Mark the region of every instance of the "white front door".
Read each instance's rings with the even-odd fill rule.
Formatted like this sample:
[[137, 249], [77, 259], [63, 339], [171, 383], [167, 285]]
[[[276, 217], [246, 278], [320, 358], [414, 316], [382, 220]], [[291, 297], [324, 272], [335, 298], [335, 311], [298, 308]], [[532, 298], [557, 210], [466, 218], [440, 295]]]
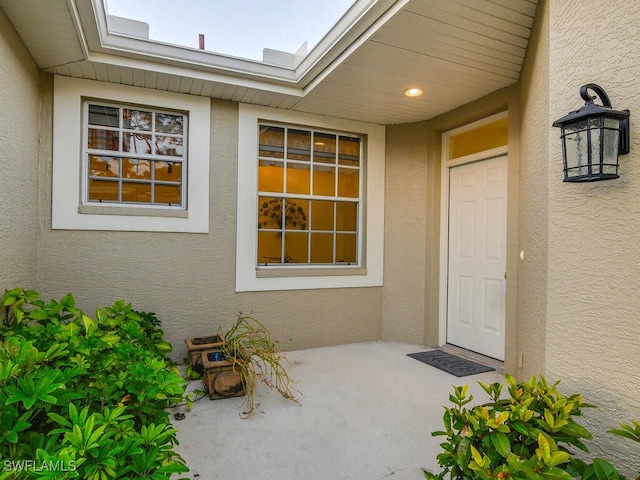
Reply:
[[446, 342], [451, 344], [504, 361], [505, 335], [506, 240], [507, 192], [507, 155], [449, 168], [449, 230], [446, 335]]

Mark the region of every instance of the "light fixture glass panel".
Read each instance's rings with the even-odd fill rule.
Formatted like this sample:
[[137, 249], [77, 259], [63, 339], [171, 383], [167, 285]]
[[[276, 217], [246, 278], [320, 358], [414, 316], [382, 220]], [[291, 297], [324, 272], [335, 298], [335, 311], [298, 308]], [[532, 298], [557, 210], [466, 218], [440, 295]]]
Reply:
[[272, 192], [280, 193], [284, 192], [284, 162], [273, 160], [259, 160], [258, 177], [258, 190]]
[[284, 128], [260, 125], [259, 144], [259, 155], [265, 157], [284, 158]]
[[[591, 171], [592, 175], [601, 175], [601, 162], [600, 153], [602, 148], [602, 144], [603, 140], [602, 135], [603, 130], [597, 125], [601, 122], [594, 122], [593, 119], [590, 122], [591, 126], [590, 131], [591, 138], [590, 149]], [[595, 120], [601, 120], [600, 118]]]
[[314, 165], [313, 172], [313, 194], [319, 196], [335, 196], [335, 167], [320, 165]]
[[620, 137], [619, 130], [620, 120], [616, 119], [606, 118], [604, 120], [604, 128], [603, 149], [604, 157], [603, 173], [608, 174], [617, 174], [619, 146], [619, 141]]
[[286, 193], [305, 194], [310, 194], [310, 164], [288, 162], [287, 165]]
[[350, 197], [357, 198], [359, 195], [359, 169], [338, 168], [338, 197]]
[[310, 160], [311, 142], [311, 131], [289, 129], [287, 133], [287, 158], [295, 160]]
[[266, 232], [262, 231], [258, 233], [258, 256], [257, 260], [258, 264], [264, 264], [262, 265], [277, 263], [282, 263], [282, 234], [275, 232]]
[[311, 233], [311, 263], [318, 264], [324, 263], [329, 264], [333, 263], [333, 243], [334, 235], [329, 233]]
[[285, 234], [285, 254], [284, 263], [308, 263], [308, 233], [293, 233], [289, 232]]
[[587, 175], [588, 171], [588, 157], [589, 153], [588, 149], [587, 132], [587, 121], [583, 120], [572, 124], [563, 126], [563, 129], [567, 167], [567, 172], [569, 176]]
[[319, 230], [334, 231], [334, 208], [335, 202], [329, 201], [311, 201], [312, 214], [311, 223], [311, 230]]
[[336, 230], [346, 232], [357, 232], [358, 214], [358, 204], [355, 202], [337, 202], [336, 207]]
[[356, 234], [336, 234], [336, 263], [340, 263], [357, 264], [357, 241]]

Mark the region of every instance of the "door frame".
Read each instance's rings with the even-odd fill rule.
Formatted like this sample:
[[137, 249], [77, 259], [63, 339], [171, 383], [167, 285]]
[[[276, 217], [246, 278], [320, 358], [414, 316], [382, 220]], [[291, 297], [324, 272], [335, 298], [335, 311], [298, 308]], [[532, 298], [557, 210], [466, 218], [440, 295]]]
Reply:
[[[439, 326], [438, 343], [440, 347], [447, 343], [447, 312], [448, 306], [449, 226], [449, 205], [450, 183], [450, 172], [451, 168], [469, 163], [476, 162], [508, 154], [508, 145], [503, 146], [450, 160], [450, 138], [456, 135], [508, 116], [509, 112], [505, 111], [455, 129], [447, 131], [442, 134], [441, 166], [441, 199], [440, 226], [440, 252], [439, 285]], [[509, 167], [509, 163], [507, 158], [507, 172]]]

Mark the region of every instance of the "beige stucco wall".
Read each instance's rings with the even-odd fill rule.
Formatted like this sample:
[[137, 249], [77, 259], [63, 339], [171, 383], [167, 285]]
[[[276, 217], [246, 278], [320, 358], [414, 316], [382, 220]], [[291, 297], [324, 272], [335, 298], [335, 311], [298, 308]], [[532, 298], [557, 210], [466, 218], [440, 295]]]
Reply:
[[498, 91], [433, 119], [429, 123], [429, 157], [433, 164], [433, 180], [432, 191], [428, 204], [430, 215], [433, 219], [431, 237], [428, 247], [427, 292], [428, 303], [425, 329], [429, 332], [426, 338], [433, 344], [437, 344], [439, 332], [440, 234], [442, 134], [448, 131], [488, 117], [495, 114], [508, 111], [509, 117], [508, 173], [507, 198], [508, 205], [507, 218], [507, 273], [506, 296], [506, 314], [505, 371], [514, 372], [516, 360], [515, 343], [516, 321], [515, 308], [516, 304], [518, 271], [517, 254], [518, 203], [518, 160], [519, 156], [517, 119], [518, 115], [518, 100], [516, 87], [512, 86]]
[[517, 238], [518, 226], [518, 107], [518, 88], [514, 86], [499, 91], [426, 122], [387, 126], [387, 170], [385, 210], [386, 224], [385, 251], [384, 324], [384, 340], [414, 341], [430, 346], [439, 345], [440, 223], [441, 193], [441, 138], [443, 133], [504, 111], [509, 111], [509, 151], [507, 269], [508, 274], [507, 289], [506, 352], [505, 369], [514, 372], [516, 361], [516, 313], [518, 264], [517, 260], [518, 250]]
[[0, 191], [0, 292], [18, 286], [35, 289], [37, 280], [38, 209], [38, 153], [39, 131], [39, 73], [33, 60], [4, 13], [0, 9], [0, 102], [2, 114], [0, 118], [0, 177], [2, 184]]
[[[549, 196], [547, 316], [546, 335], [546, 373], [549, 378], [562, 380], [565, 389], [583, 393], [589, 402], [598, 405], [598, 409], [587, 413], [586, 423], [594, 435], [593, 452], [625, 467], [624, 473], [635, 476], [640, 466], [640, 446], [607, 434], [606, 430], [633, 419], [640, 420], [640, 297], [639, 293], [640, 249], [640, 91], [640, 56], [638, 30], [640, 23], [640, 3], [618, 0], [604, 3], [598, 0], [566, 0], [559, 2], [549, 2], [549, 113], [546, 129], [540, 131], [541, 138], [549, 137], [548, 192]], [[587, 83], [597, 83], [606, 90], [614, 107], [631, 110], [631, 154], [621, 157], [620, 179], [589, 184], [563, 184], [560, 168], [561, 148], [557, 129], [551, 127], [551, 122], [583, 104], [578, 93], [580, 86]]]
[[383, 340], [422, 344], [424, 340], [425, 306], [425, 273], [427, 231], [431, 226], [432, 219], [428, 217], [427, 209], [425, 205], [429, 189], [430, 168], [427, 159], [427, 124], [421, 123], [387, 126], [386, 145], [385, 218], [385, 238], [383, 322]]
[[[306, 348], [343, 343], [378, 340], [382, 337], [382, 288], [356, 288], [250, 293], [235, 293], [238, 104], [231, 102], [213, 100], [211, 117], [210, 234], [149, 233], [51, 230], [50, 178], [51, 166], [51, 126], [46, 129], [49, 141], [43, 143], [43, 158], [47, 159], [47, 167], [43, 172], [44, 205], [41, 217], [40, 266], [41, 272], [40, 287], [46, 296], [56, 298], [72, 291], [79, 305], [88, 312], [122, 298], [132, 303], [135, 309], [155, 312], [162, 321], [166, 337], [174, 346], [176, 359], [185, 356], [184, 338], [215, 333], [220, 326], [229, 327], [239, 311], [250, 312], [267, 326], [285, 350]], [[49, 81], [45, 104], [50, 108], [52, 82]]]
[[557, 177], [561, 172], [561, 163], [549, 162], [548, 121], [549, 95], [549, 44], [548, 7], [546, 1], [540, 1], [538, 8], [520, 80], [521, 115], [519, 120], [521, 136], [519, 190], [519, 248], [525, 257], [519, 263], [517, 316], [517, 351], [522, 360], [522, 367], [516, 370], [518, 377], [524, 379], [545, 373], [547, 298], [548, 230], [548, 179], [549, 171]]

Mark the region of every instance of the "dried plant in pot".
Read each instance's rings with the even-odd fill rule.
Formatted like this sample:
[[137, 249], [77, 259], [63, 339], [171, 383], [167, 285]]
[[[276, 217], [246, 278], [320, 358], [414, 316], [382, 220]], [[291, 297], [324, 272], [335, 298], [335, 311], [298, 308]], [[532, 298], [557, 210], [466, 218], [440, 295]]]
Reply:
[[254, 318], [241, 312], [233, 326], [223, 335], [219, 333], [225, 339], [221, 349], [227, 361], [231, 363], [234, 370], [240, 374], [247, 398], [247, 410], [244, 414], [248, 417], [255, 413], [255, 389], [257, 380], [261, 381], [270, 388], [276, 390], [285, 398], [299, 404], [298, 400], [295, 394], [299, 393], [292, 385], [292, 380], [289, 375], [289, 364], [286, 358], [272, 339], [268, 330], [264, 325]]

